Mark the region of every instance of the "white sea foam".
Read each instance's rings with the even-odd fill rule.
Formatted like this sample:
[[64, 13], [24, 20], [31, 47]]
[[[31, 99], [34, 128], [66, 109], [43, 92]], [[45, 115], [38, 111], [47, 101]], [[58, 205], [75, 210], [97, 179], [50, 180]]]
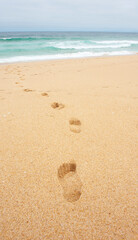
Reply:
[[0, 63], [4, 63], [21, 62], [36, 61], [43, 60], [47, 60], [62, 59], [79, 58], [88, 57], [92, 57], [109, 56], [126, 55], [135, 54], [135, 52], [125, 51], [117, 51], [113, 52], [101, 52], [97, 53], [87, 52], [80, 52], [76, 53], [62, 54], [49, 55], [27, 56], [20, 56], [8, 58], [2, 58], [0, 59]]
[[8, 37], [10, 38], [0, 38], [0, 40], [8, 40], [13, 38]]
[[123, 44], [121, 43], [130, 44], [138, 44], [138, 41], [130, 40], [105, 40], [107, 41], [104, 40], [102, 41], [92, 41], [94, 42], [100, 44], [98, 43], [103, 44], [114, 44], [112, 43], [117, 44]]
[[54, 47], [62, 49], [96, 49], [111, 48], [122, 48], [129, 47], [132, 45], [130, 44], [126, 44], [110, 45], [88, 45], [82, 44], [74, 45], [72, 44], [68, 45], [64, 43], [60, 44], [54, 44], [50, 46], [53, 47]]

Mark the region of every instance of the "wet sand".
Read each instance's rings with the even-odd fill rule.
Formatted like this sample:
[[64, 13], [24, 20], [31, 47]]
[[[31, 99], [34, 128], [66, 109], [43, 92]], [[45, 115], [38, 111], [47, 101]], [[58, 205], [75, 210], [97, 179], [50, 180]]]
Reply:
[[81, 240], [133, 240], [137, 239], [136, 216], [137, 211], [136, 204], [136, 161], [138, 157], [138, 55], [132, 56], [123, 56], [98, 58], [21, 63], [5, 65], [0, 65], [0, 240]]

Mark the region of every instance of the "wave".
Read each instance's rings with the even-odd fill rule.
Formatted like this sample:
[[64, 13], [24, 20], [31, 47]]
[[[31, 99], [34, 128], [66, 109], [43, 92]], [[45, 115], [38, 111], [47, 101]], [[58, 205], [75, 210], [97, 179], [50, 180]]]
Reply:
[[77, 45], [79, 46], [75, 45], [67, 45], [63, 43], [64, 44], [56, 44], [53, 46], [48, 46], [52, 48], [53, 47], [61, 49], [79, 49], [77, 50], [82, 49], [96, 49], [111, 48], [124, 48], [129, 47], [132, 45], [130, 44], [126, 44], [110, 45], [87, 45], [89, 46], [83, 45]]
[[57, 43], [55, 42], [51, 45], [47, 43], [43, 44], [19, 45], [12, 45], [12, 48], [11, 46], [1, 47], [0, 51], [1, 53], [1, 54], [6, 52], [10, 54], [11, 52], [16, 54], [19, 53], [25, 55], [30, 53], [31, 55], [31, 52], [35, 54], [41, 53], [49, 54], [64, 53], [75, 53], [81, 51], [83, 51], [82, 52], [87, 50], [91, 52], [93, 51], [97, 52], [102, 51], [114, 51], [118, 49], [123, 50], [123, 48], [127, 48], [127, 50], [129, 50], [131, 46], [130, 44], [126, 44], [110, 45], [95, 45], [77, 44], [70, 44], [70, 45], [63, 42], [61, 43]]
[[22, 38], [18, 37], [12, 37], [14, 38], [10, 37], [8, 38], [0, 38], [0, 41], [5, 41], [10, 42], [15, 41], [19, 42], [17, 41], [30, 41], [45, 40], [54, 40], [52, 39], [59, 40], [64, 38], [58, 38], [54, 37], [56, 38], [52, 37], [20, 37]]
[[44, 55], [26, 56], [19, 56], [6, 58], [2, 58], [0, 59], [0, 63], [7, 63], [20, 62], [37, 61], [45, 60], [68, 59], [75, 58], [92, 57], [109, 56], [125, 55], [129, 55], [134, 54], [137, 52], [123, 51], [116, 51], [114, 52], [98, 52], [100, 53], [84, 52], [73, 53], [63, 54], [48, 55]]
[[0, 38], [0, 40], [8, 40], [13, 38]]
[[102, 41], [95, 41], [93, 42], [100, 44], [98, 43], [103, 44], [114, 44], [112, 43], [117, 44], [123, 44], [121, 43], [126, 44], [138, 44], [138, 41], [132, 40], [104, 40]]
[[[65, 38], [63, 37], [39, 37], [35, 36], [37, 37], [4, 37], [0, 38], [0, 41], [29, 41], [46, 40], [52, 40], [50, 41], [57, 40], [55, 41], [60, 40], [65, 40]], [[88, 39], [90, 40], [86, 40], [86, 42], [97, 44], [138, 44], [138, 41], [136, 40], [102, 40], [98, 41], [100, 40], [96, 40]], [[81, 42], [85, 42], [85, 39], [75, 38], [68, 42], [74, 42], [78, 43]]]
[[19, 38], [13, 37], [15, 38], [9, 37], [7, 38], [0, 38], [0, 41], [17, 41], [28, 40], [33, 39], [29, 37], [27, 38]]

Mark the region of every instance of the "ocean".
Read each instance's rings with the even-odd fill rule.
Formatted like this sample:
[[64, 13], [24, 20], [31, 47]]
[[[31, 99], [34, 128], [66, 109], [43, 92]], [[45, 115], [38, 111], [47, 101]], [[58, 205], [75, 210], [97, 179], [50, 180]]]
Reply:
[[16, 62], [35, 61], [41, 60], [60, 59], [79, 58], [88, 57], [111, 56], [118, 55], [125, 55], [134, 54], [138, 53], [138, 33], [120, 33], [86, 32], [10, 32], [4, 33], [0, 32], [0, 63], [9, 63]]

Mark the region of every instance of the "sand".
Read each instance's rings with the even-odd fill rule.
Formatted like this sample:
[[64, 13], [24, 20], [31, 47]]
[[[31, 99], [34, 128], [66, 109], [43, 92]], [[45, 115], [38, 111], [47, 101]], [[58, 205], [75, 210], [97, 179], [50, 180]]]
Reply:
[[93, 240], [132, 240], [137, 239], [136, 218], [136, 161], [138, 157], [138, 55], [132, 56], [122, 56], [98, 58], [21, 63], [5, 65], [0, 65], [0, 240]]

